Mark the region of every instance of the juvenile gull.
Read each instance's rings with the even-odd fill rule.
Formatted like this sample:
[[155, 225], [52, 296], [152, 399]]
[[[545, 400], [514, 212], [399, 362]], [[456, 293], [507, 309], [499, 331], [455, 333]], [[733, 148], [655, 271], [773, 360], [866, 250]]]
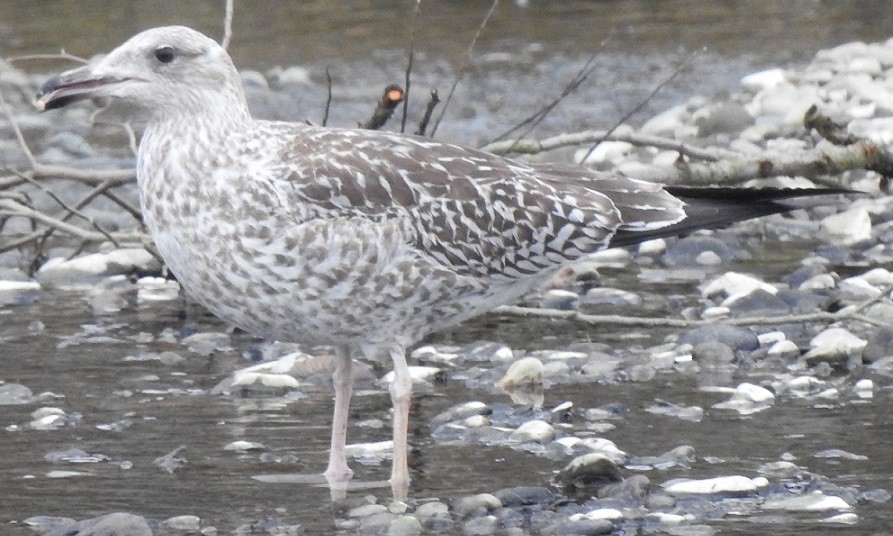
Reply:
[[774, 200], [803, 194], [786, 190], [677, 189], [575, 167], [525, 163], [428, 139], [376, 131], [325, 128], [251, 119], [238, 73], [224, 49], [207, 37], [183, 26], [145, 30], [94, 63], [52, 77], [43, 87], [35, 105], [43, 111], [97, 96], [125, 100], [148, 123], [137, 156], [137, 174], [145, 222], [164, 260], [187, 292], [215, 314], [255, 334], [280, 340], [333, 347], [338, 356], [334, 378], [335, 398], [330, 457], [325, 474], [334, 492], [343, 489], [351, 475], [344, 452], [354, 357], [391, 358], [395, 373], [390, 392], [394, 408], [392, 490], [397, 499], [408, 493], [407, 432], [411, 385], [404, 350], [427, 334], [458, 323], [516, 299], [542, 283], [568, 262], [599, 250], [788, 210]]

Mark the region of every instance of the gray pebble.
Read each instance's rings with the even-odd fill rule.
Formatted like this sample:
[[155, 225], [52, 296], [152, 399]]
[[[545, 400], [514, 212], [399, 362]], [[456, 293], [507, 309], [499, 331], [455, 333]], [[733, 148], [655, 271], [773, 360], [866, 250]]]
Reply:
[[6, 383], [1, 385], [0, 386], [0, 406], [5, 405], [21, 405], [31, 403], [33, 396], [33, 394], [31, 390], [23, 385], [15, 383]]
[[498, 526], [498, 521], [496, 517], [492, 516], [483, 516], [468, 520], [463, 525], [463, 535], [468, 536], [488, 536], [496, 533]]
[[80, 536], [153, 536], [153, 532], [144, 518], [132, 514], [119, 512], [81, 521], [68, 526], [57, 528], [44, 536], [69, 536], [73, 535]]
[[601, 488], [611, 483], [617, 482], [622, 480], [616, 464], [605, 456], [597, 453], [589, 453], [575, 458], [560, 471], [556, 477], [556, 481], [561, 484], [565, 493], [573, 497], [596, 496]]
[[757, 335], [748, 329], [734, 326], [718, 324], [716, 325], [704, 326], [684, 333], [677, 341], [678, 344], [690, 344], [693, 346], [706, 342], [719, 342], [728, 346], [734, 350], [742, 351], [753, 351], [759, 348], [760, 344]]
[[454, 501], [452, 505], [453, 514], [462, 519], [469, 517], [477, 517], [488, 513], [498, 508], [502, 507], [502, 502], [492, 494], [486, 493], [475, 495], [460, 498]]
[[547, 489], [542, 487], [530, 487], [522, 486], [520, 487], [506, 488], [495, 492], [493, 495], [500, 501], [503, 506], [510, 507], [514, 507], [538, 504], [544, 504], [550, 501], [552, 497], [552, 493]]
[[396, 518], [391, 521], [388, 527], [387, 536], [419, 536], [422, 532], [422, 526], [418, 519], [412, 516], [403, 515]]
[[553, 536], [592, 536], [610, 534], [614, 529], [614, 524], [610, 521], [601, 519], [591, 520], [569, 521], [550, 528], [546, 531], [543, 531], [544, 535]]

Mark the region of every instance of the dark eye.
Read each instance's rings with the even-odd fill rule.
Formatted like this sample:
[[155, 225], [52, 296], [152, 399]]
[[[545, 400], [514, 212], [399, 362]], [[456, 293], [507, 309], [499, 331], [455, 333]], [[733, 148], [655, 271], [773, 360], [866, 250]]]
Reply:
[[176, 55], [174, 48], [170, 46], [165, 45], [160, 47], [156, 49], [154, 53], [155, 57], [159, 62], [166, 64], [172, 62]]

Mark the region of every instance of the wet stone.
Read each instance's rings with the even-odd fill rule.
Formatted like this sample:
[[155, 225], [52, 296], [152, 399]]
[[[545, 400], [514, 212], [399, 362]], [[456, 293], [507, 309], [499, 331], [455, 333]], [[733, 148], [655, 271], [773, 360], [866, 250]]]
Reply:
[[474, 495], [460, 498], [454, 501], [452, 507], [453, 514], [461, 519], [469, 517], [475, 517], [487, 514], [498, 508], [503, 506], [501, 501], [493, 495], [488, 493]]
[[164, 526], [169, 529], [177, 531], [194, 532], [198, 532], [201, 527], [201, 521], [198, 516], [190, 515], [182, 515], [167, 519], [164, 523]]
[[413, 516], [403, 515], [392, 520], [388, 526], [387, 536], [419, 536], [422, 532], [422, 527], [420, 521]]
[[496, 533], [498, 527], [498, 519], [494, 516], [483, 516], [468, 520], [464, 523], [462, 528], [464, 536], [488, 536]]
[[610, 520], [602, 519], [591, 520], [586, 519], [577, 521], [566, 521], [543, 531], [543, 535], [554, 536], [593, 536], [613, 533], [614, 525]]
[[556, 476], [556, 481], [561, 484], [564, 492], [571, 496], [596, 496], [601, 488], [611, 483], [622, 481], [617, 465], [603, 454], [593, 453], [579, 456], [567, 464]]
[[636, 502], [644, 500], [648, 495], [651, 488], [651, 483], [649, 478], [644, 475], [634, 475], [620, 482], [607, 484], [598, 491], [598, 498], [619, 500], [625, 502], [636, 501]]
[[690, 344], [694, 346], [707, 342], [718, 342], [724, 344], [737, 351], [753, 351], [759, 348], [760, 344], [757, 335], [748, 329], [732, 326], [719, 324], [717, 325], [704, 326], [684, 333], [677, 342], [679, 344]]
[[118, 535], [137, 536], [153, 536], [153, 532], [145, 519], [139, 516], [127, 513], [114, 513], [82, 521], [66, 526], [58, 528], [46, 534], [45, 536], [114, 536]]
[[706, 251], [711, 251], [724, 262], [728, 262], [734, 259], [734, 255], [731, 248], [722, 240], [718, 238], [710, 236], [690, 236], [679, 240], [672, 244], [661, 257], [662, 262], [669, 266], [699, 266], [698, 257]]
[[516, 507], [537, 504], [546, 504], [551, 500], [552, 494], [548, 489], [541, 487], [532, 487], [522, 486], [520, 487], [507, 488], [494, 492], [493, 495], [500, 501], [503, 506], [510, 507]]
[[15, 383], [4, 383], [0, 385], [0, 406], [5, 405], [21, 405], [31, 403], [33, 395], [31, 390], [27, 387], [23, 385]]

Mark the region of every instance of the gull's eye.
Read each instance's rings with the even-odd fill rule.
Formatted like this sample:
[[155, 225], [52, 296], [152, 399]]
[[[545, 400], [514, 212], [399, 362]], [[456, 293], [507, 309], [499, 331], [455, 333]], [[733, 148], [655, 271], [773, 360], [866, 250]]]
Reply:
[[161, 46], [155, 50], [154, 55], [157, 60], [162, 63], [166, 64], [172, 62], [176, 55], [174, 48], [170, 46], [166, 45], [165, 46]]

